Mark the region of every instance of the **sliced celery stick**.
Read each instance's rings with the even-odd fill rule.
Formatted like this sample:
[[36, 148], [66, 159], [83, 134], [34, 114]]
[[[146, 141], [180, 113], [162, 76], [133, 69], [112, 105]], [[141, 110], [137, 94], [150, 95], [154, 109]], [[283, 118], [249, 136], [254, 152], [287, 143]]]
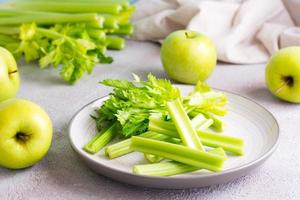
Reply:
[[84, 150], [92, 154], [94, 154], [98, 152], [100, 150], [114, 138], [117, 132], [117, 123], [112, 124], [114, 125], [109, 126], [105, 131], [101, 132], [98, 134], [90, 141], [83, 147]]
[[[132, 152], [131, 148], [130, 150], [131, 138], [124, 140], [121, 141], [111, 145], [105, 148], [105, 152], [108, 157], [108, 158], [113, 159], [127, 154]], [[151, 132], [148, 132], [141, 134], [140, 137], [144, 137], [159, 140], [169, 140], [170, 138], [169, 136], [162, 134]]]
[[187, 146], [193, 149], [198, 149], [204, 151], [204, 149], [198, 136], [195, 129], [193, 127], [189, 118], [184, 109], [180, 99], [175, 100], [167, 103], [167, 107], [170, 115], [175, 125], [177, 131], [178, 131], [180, 138], [185, 146]]
[[213, 171], [221, 171], [224, 161], [226, 157], [206, 152], [200, 150], [194, 149], [180, 145], [160, 141], [141, 137], [133, 136], [131, 139], [131, 146], [130, 146], [132, 150], [155, 155], [179, 162], [189, 165]]
[[[203, 131], [202, 127], [200, 127], [200, 129], [196, 131], [198, 135], [201, 139], [202, 144], [206, 146], [213, 147], [221, 147], [226, 151], [239, 155], [243, 155], [244, 151], [244, 143], [243, 139], [227, 135], [212, 133]], [[176, 130], [174, 130], [175, 125], [171, 122], [164, 121], [160, 119], [158, 119], [150, 118], [149, 125], [149, 130], [155, 132], [162, 134], [164, 134], [174, 138], [179, 138], [179, 136]]]
[[[174, 161], [165, 161], [167, 162], [163, 162], [152, 164], [135, 165], [132, 171], [136, 174], [142, 175], [157, 176], [168, 176], [185, 173], [195, 171], [200, 169], [197, 167], [188, 165]], [[209, 151], [207, 152], [214, 154], [226, 157], [226, 155], [223, 149], [221, 148], [216, 148]]]

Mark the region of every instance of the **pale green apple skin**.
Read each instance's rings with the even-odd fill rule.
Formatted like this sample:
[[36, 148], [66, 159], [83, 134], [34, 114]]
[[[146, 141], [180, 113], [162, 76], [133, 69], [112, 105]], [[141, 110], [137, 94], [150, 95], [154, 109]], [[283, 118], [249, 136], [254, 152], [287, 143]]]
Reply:
[[7, 50], [1, 47], [0, 48], [0, 102], [7, 99], [14, 97], [15, 97], [19, 89], [20, 83], [19, 73], [18, 70], [16, 62], [12, 54]]
[[[43, 158], [47, 152], [51, 144], [52, 138], [52, 123], [46, 112], [39, 106], [32, 102], [21, 99], [9, 99], [0, 103], [0, 166], [12, 169], [19, 169], [31, 166]], [[20, 132], [29, 136], [28, 140], [22, 141], [17, 139], [16, 134]]]
[[[214, 70], [217, 60], [217, 54], [216, 49], [212, 41], [206, 36], [197, 32], [186, 30], [181, 30], [172, 33], [165, 39], [162, 45], [161, 50], [161, 60], [164, 68], [169, 77], [179, 82], [190, 84], [196, 84], [199, 80], [203, 81], [207, 79]], [[186, 33], [191, 36], [187, 38]]]
[[[289, 47], [280, 50], [271, 57], [266, 67], [265, 73], [265, 77], [267, 86], [272, 93], [279, 98], [286, 101], [296, 103], [300, 103], [300, 47]], [[284, 83], [283, 77], [287, 77], [289, 76], [293, 77], [293, 86], [291, 87], [285, 86], [281, 87]]]

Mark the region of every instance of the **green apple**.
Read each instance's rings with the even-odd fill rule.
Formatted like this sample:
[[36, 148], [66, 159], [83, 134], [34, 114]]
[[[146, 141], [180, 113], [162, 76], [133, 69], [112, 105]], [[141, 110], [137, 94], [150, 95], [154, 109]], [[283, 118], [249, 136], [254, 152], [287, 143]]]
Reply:
[[46, 112], [39, 106], [29, 101], [21, 99], [9, 99], [0, 103], [0, 165], [8, 168], [15, 169], [25, 168], [31, 166], [43, 158], [43, 157], [47, 152], [51, 144], [52, 138], [52, 123]]
[[272, 93], [279, 98], [287, 101], [296, 103], [300, 103], [300, 47], [289, 47], [282, 49], [273, 55], [270, 59], [266, 67], [265, 74], [266, 82], [267, 86]]
[[196, 84], [199, 80], [203, 81], [207, 79], [214, 70], [217, 60], [217, 56], [216, 49], [211, 39], [204, 35], [200, 33], [192, 31], [186, 30], [181, 30], [172, 33], [165, 39], [162, 45], [161, 50], [161, 60], [164, 68], [169, 77], [177, 81], [190, 84]]
[[7, 50], [1, 47], [0, 48], [0, 101], [6, 100], [6, 99], [14, 97], [18, 91], [20, 83], [18, 70], [16, 62], [12, 54]]

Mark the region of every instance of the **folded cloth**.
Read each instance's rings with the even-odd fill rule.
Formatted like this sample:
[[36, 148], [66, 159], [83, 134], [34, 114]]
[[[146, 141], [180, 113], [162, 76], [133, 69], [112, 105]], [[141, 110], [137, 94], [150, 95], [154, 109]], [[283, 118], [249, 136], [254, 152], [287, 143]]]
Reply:
[[139, 0], [136, 4], [136, 12], [133, 17], [135, 28], [135, 32], [132, 38], [138, 40], [162, 41], [167, 35], [176, 30], [183, 29], [187, 29], [197, 31], [205, 34], [212, 38], [216, 46], [218, 53], [218, 60], [226, 62], [244, 64], [266, 62], [270, 55], [279, 49], [289, 46], [300, 45], [300, 8], [300, 0], [225, 0], [221, 1], [211, 0]]

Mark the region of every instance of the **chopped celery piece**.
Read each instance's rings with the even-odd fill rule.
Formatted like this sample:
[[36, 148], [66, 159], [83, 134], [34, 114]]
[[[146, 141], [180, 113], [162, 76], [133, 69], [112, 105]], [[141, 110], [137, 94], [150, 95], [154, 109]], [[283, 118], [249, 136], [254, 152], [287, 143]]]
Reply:
[[167, 106], [169, 113], [178, 132], [181, 140], [182, 140], [183, 144], [193, 149], [198, 149], [204, 151], [204, 149], [195, 129], [193, 127], [189, 118], [184, 109], [180, 99], [175, 100], [167, 103]]
[[203, 114], [199, 113], [201, 114], [196, 115], [193, 119], [191, 119], [192, 126], [196, 129], [198, 129], [204, 122], [205, 124], [206, 119]]
[[[123, 140], [114, 144], [111, 145], [105, 148], [105, 152], [108, 157], [108, 158], [113, 159], [127, 154], [132, 152], [131, 148], [130, 150], [131, 139], [129, 138], [130, 139]], [[166, 140], [170, 139], [170, 137], [165, 135], [153, 132], [147, 132], [140, 135], [138, 136], [159, 140]]]
[[213, 120], [211, 119], [207, 119], [207, 120], [203, 122], [200, 126], [194, 128], [198, 131], [199, 130], [201, 130], [206, 129], [210, 127], [213, 123]]
[[147, 161], [151, 163], [157, 163], [161, 161], [162, 159], [163, 161], [163, 157], [158, 156], [151, 154], [146, 154], [145, 152], [144, 156]]
[[117, 14], [121, 12], [123, 8], [121, 4], [113, 4], [103, 3], [95, 4], [92, 6], [88, 3], [82, 2], [78, 3], [72, 2], [49, 2], [51, 1], [45, 2], [41, 1], [29, 2], [24, 1], [20, 2], [9, 2], [6, 4], [14, 8], [37, 11], [57, 12], [70, 13], [98, 13], [96, 12], [102, 13]]
[[[14, 34], [19, 34], [20, 30], [20, 28], [16, 26], [0, 26], [0, 33], [7, 35], [12, 35], [14, 36]], [[8, 36], [10, 37], [12, 36]]]
[[188, 165], [174, 161], [166, 161], [168, 162], [163, 162], [151, 164], [135, 165], [133, 168], [133, 173], [141, 175], [156, 176], [170, 176], [178, 174], [186, 173], [194, 171], [199, 169], [199, 168], [194, 166]]
[[75, 14], [71, 15], [67, 14], [69, 15], [50, 15], [52, 16], [46, 15], [28, 15], [24, 16], [6, 17], [1, 18], [0, 25], [18, 25], [24, 23], [29, 23], [34, 22], [37, 24], [41, 24], [43, 25], [60, 23], [85, 22], [90, 22], [100, 20], [105, 20], [95, 14]]
[[221, 147], [226, 151], [239, 155], [243, 155], [244, 153], [244, 142], [242, 139], [226, 135], [210, 133], [202, 131], [198, 131], [198, 134], [200, 138], [201, 138], [204, 145], [212, 147]]
[[123, 38], [115, 36], [107, 36], [106, 38], [107, 44], [107, 48], [110, 49], [120, 50], [124, 48], [125, 46], [125, 40]]
[[[126, 8], [130, 7], [130, 1], [128, 0], [63, 0], [64, 1], [62, 2], [75, 3], [87, 3], [91, 5], [92, 6], [96, 4], [96, 5], [103, 4], [119, 4], [125, 7]], [[28, 2], [54, 2], [61, 3], [62, 1], [62, 0], [26, 0]], [[20, 2], [25, 1], [23, 0], [13, 0], [16, 2]]]
[[[213, 120], [213, 123], [211, 127], [216, 131], [222, 131], [223, 129], [223, 122], [217, 118], [217, 117], [212, 114], [209, 113], [205, 111], [199, 110], [199, 112], [203, 114], [206, 118], [209, 118]], [[194, 111], [190, 113], [191, 115], [192, 116], [196, 116], [194, 115], [198, 114], [198, 112], [194, 112]]]
[[[200, 168], [193, 166], [174, 161], [165, 161], [167, 162], [163, 162], [152, 164], [135, 165], [133, 169], [134, 174], [153, 176], [170, 176], [178, 174], [186, 173], [198, 170], [200, 170]], [[207, 152], [214, 154], [226, 157], [226, 155], [223, 149], [221, 148], [217, 148], [210, 150]]]
[[87, 28], [87, 32], [90, 37], [98, 41], [105, 41], [106, 39], [106, 35], [105, 31], [99, 29], [93, 28]]
[[131, 139], [131, 147], [134, 151], [138, 151], [143, 153], [147, 153], [159, 156], [182, 163], [200, 168], [206, 169], [212, 171], [221, 171], [223, 164], [226, 159], [226, 157], [206, 152], [200, 150], [194, 149], [180, 145], [160, 141], [141, 137], [133, 136]]
[[0, 6], [0, 16], [3, 17], [14, 17], [24, 15], [22, 16], [27, 15], [45, 15], [52, 16], [57, 14], [58, 15], [64, 15], [61, 13], [53, 13], [37, 11], [24, 10], [20, 9], [8, 8], [1, 8]]
[[119, 25], [117, 29], [112, 30], [112, 33], [115, 34], [121, 34], [130, 35], [132, 34], [134, 30], [134, 26], [130, 24], [125, 24], [127, 25]]
[[104, 25], [105, 29], [114, 29], [112, 30], [116, 29], [119, 29], [118, 21], [116, 17], [106, 17], [104, 21]]
[[1, 34], [1, 30], [0, 33], [0, 45], [3, 45], [4, 46], [8, 44], [9, 43], [13, 43], [18, 42], [18, 39], [16, 39], [4, 34]]
[[[244, 151], [244, 143], [243, 139], [231, 136], [220, 134], [211, 133], [200, 130], [197, 130], [197, 133], [200, 138], [203, 145], [211, 147], [221, 147], [226, 151], [239, 155], [243, 155]], [[171, 122], [163, 121], [163, 120], [152, 117], [150, 117], [149, 126], [149, 130], [155, 132], [169, 136], [175, 138], [179, 138], [178, 132], [175, 129], [175, 125]]]
[[114, 138], [118, 131], [117, 128], [118, 123], [114, 123], [114, 124], [110, 126], [104, 131], [98, 134], [90, 141], [83, 147], [84, 150], [92, 154], [94, 154], [98, 152], [99, 151]]

